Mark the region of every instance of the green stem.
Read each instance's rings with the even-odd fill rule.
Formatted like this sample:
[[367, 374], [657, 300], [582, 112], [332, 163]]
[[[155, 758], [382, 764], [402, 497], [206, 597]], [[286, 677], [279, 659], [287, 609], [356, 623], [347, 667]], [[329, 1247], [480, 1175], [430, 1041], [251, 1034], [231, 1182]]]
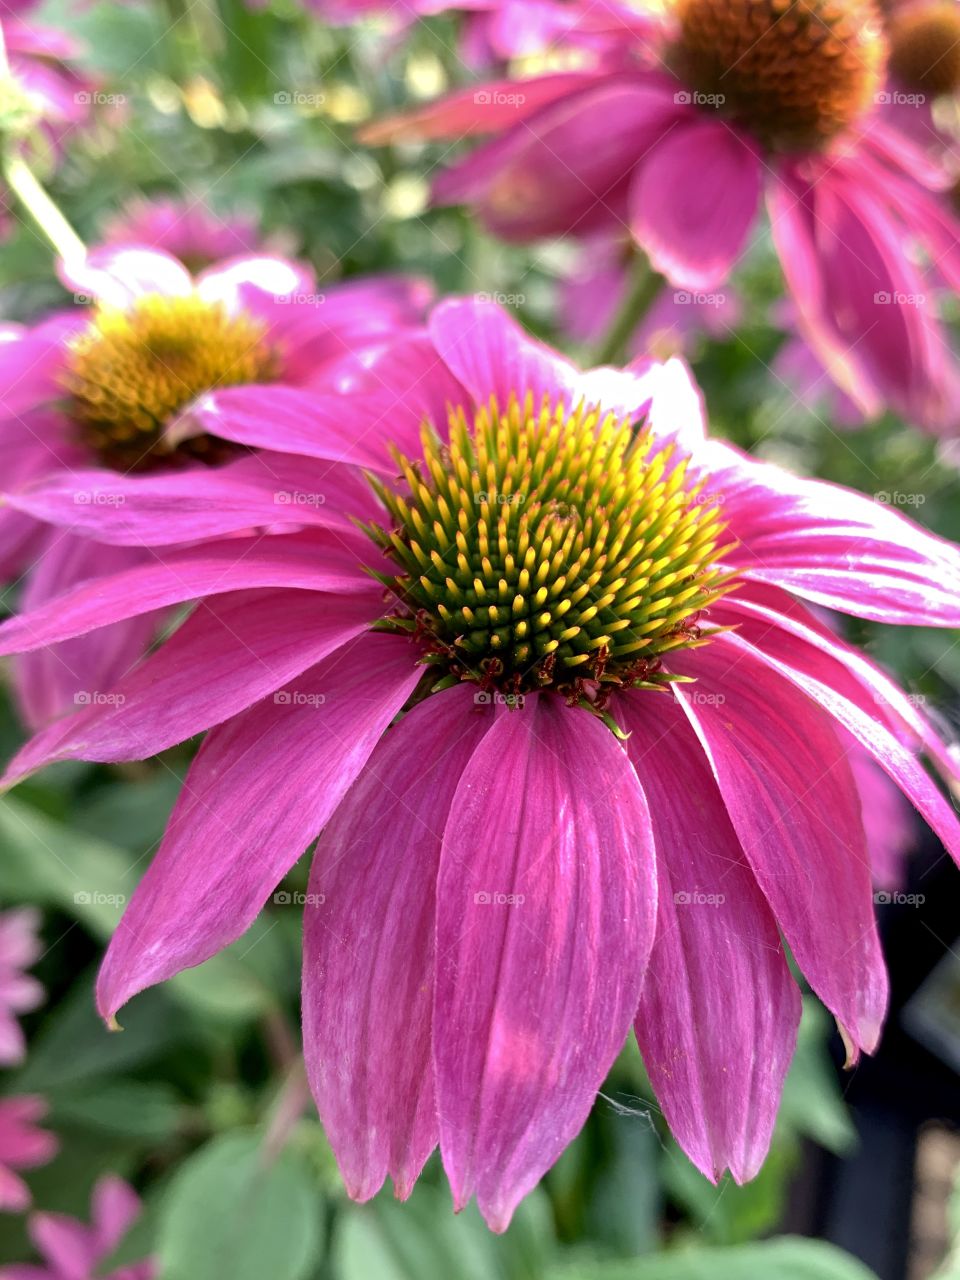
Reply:
[[8, 184], [57, 254], [65, 263], [72, 264], [82, 261], [86, 255], [86, 247], [60, 210], [37, 179], [20, 152], [8, 146], [3, 155], [2, 170]]
[[664, 282], [663, 277], [650, 267], [644, 255], [638, 252], [633, 257], [625, 295], [610, 327], [601, 340], [590, 363], [601, 365], [614, 363], [623, 357], [628, 341], [656, 298]]

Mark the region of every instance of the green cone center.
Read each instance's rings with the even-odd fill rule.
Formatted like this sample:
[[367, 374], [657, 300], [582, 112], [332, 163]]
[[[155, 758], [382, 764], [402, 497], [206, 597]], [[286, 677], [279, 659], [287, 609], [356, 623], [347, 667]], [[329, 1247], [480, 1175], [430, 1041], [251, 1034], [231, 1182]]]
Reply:
[[511, 696], [548, 688], [596, 703], [614, 686], [654, 686], [668, 678], [660, 672], [661, 656], [676, 648], [703, 642], [698, 615], [724, 591], [725, 576], [715, 563], [722, 526], [717, 503], [704, 500], [700, 485], [689, 482], [685, 460], [672, 448], [612, 414], [546, 402], [536, 408], [529, 396], [522, 405], [514, 396], [503, 409], [493, 400], [469, 421], [461, 409], [451, 413], [448, 445], [429, 426], [423, 429], [423, 461], [395, 454], [404, 481], [397, 491], [373, 482], [392, 519], [392, 529], [373, 526], [367, 530], [397, 565], [396, 575], [382, 577], [394, 607], [388, 626], [416, 636], [425, 658], [450, 677]]

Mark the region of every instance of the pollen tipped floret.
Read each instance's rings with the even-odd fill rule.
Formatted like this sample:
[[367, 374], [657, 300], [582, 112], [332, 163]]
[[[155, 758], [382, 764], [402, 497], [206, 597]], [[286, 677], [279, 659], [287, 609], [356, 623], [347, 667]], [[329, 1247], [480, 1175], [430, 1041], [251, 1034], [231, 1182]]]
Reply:
[[870, 108], [883, 84], [886, 62], [886, 45], [882, 25], [872, 0], [676, 0], [678, 34], [670, 57], [677, 73], [702, 99], [704, 104], [738, 121], [770, 149], [789, 151], [822, 147]]
[[368, 530], [401, 567], [397, 576], [384, 579], [398, 606], [392, 625], [417, 635], [427, 658], [452, 676], [515, 695], [550, 686], [576, 698], [589, 686], [593, 699], [611, 687], [654, 685], [667, 678], [659, 671], [662, 654], [703, 641], [697, 617], [724, 591], [725, 576], [715, 563], [722, 524], [718, 507], [688, 480], [685, 460], [612, 414], [546, 401], [536, 410], [529, 395], [522, 406], [513, 396], [503, 411], [493, 399], [470, 423], [461, 409], [450, 414], [449, 445], [443, 445], [431, 427], [423, 428], [424, 459], [420, 464], [396, 455], [406, 487], [402, 495], [374, 482], [395, 523], [393, 530]]
[[192, 458], [212, 462], [223, 456], [224, 447], [208, 435], [192, 438], [172, 450], [164, 445], [163, 434], [170, 421], [200, 393], [216, 388], [270, 380], [276, 375], [277, 353], [264, 341], [265, 325], [253, 316], [229, 314], [223, 304], [194, 295], [174, 296], [147, 294], [137, 299], [127, 311], [101, 306], [88, 327], [71, 345], [63, 384], [70, 396], [68, 411], [76, 423], [82, 440], [109, 466], [137, 471]]

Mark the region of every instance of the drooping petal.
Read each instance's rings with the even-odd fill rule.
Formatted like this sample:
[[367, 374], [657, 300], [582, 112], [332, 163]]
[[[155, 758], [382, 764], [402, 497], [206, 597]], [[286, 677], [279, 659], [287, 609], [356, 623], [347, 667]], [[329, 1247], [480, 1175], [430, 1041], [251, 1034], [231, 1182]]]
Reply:
[[108, 1019], [135, 993], [213, 955], [241, 935], [259, 913], [269, 893], [321, 830], [362, 768], [384, 730], [403, 705], [422, 674], [410, 643], [395, 637], [364, 635], [300, 676], [284, 689], [209, 733], [189, 771], [162, 844], [126, 910], [108, 949], [97, 984], [98, 1007]]
[[658, 860], [658, 927], [634, 1027], [649, 1076], [674, 1135], [703, 1174], [715, 1181], [728, 1166], [738, 1182], [756, 1175], [769, 1147], [783, 1082], [794, 1049], [801, 1010], [800, 994], [789, 971], [775, 921], [751, 871], [696, 736], [677, 704], [658, 694], [640, 692], [617, 699], [617, 716], [631, 736], [627, 748], [649, 803]]
[[504, 1231], [519, 1200], [532, 1188], [582, 1126], [605, 1075], [624, 1042], [635, 1010], [655, 928], [656, 880], [650, 819], [644, 797], [622, 746], [598, 720], [553, 698], [529, 697], [523, 710], [503, 712], [475, 751], [462, 776], [445, 830], [438, 887], [437, 980], [434, 1019], [434, 1051], [443, 1160], [459, 1208], [475, 1193], [482, 1212], [494, 1230]]
[[109, 623], [205, 596], [246, 589], [276, 587], [349, 593], [365, 587], [369, 580], [358, 567], [363, 552], [359, 543], [348, 542], [342, 534], [332, 535], [319, 531], [313, 533], [230, 539], [166, 553], [163, 558], [152, 557], [133, 568], [107, 577], [89, 579], [36, 609], [0, 624], [0, 654], [37, 649], [105, 626]]
[[844, 753], [825, 711], [763, 662], [729, 644], [722, 634], [704, 648], [670, 656], [670, 670], [695, 678], [695, 685], [674, 685], [676, 695], [703, 745], [734, 828], [756, 878], [806, 978], [845, 1029], [853, 1045], [872, 1052], [878, 1039], [887, 1003], [887, 978], [874, 922], [871, 878], [858, 794]]
[[[740, 626], [738, 632], [724, 637], [725, 645], [767, 665], [801, 689], [842, 725], [878, 763], [911, 801], [944, 844], [955, 860], [960, 861], [960, 824], [955, 813], [917, 759], [887, 728], [845, 667], [814, 647], [782, 630], [755, 624], [731, 609], [728, 618]], [[724, 610], [717, 608], [717, 621], [724, 621]]]
[[722, 121], [703, 120], [684, 124], [662, 139], [639, 168], [631, 190], [631, 229], [657, 269], [679, 288], [709, 291], [724, 283], [739, 257], [756, 216], [761, 187], [761, 161], [752, 144]]
[[352, 1198], [366, 1201], [390, 1173], [401, 1198], [407, 1195], [439, 1137], [431, 1054], [435, 948], [436, 884], [444, 826], [462, 771], [491, 720], [490, 709], [475, 707], [471, 690], [461, 685], [424, 700], [386, 734], [321, 837], [314, 856], [305, 921], [303, 1014], [305, 1058], [317, 1107]]
[[336, 597], [305, 591], [252, 591], [207, 598], [172, 637], [100, 699], [92, 700], [75, 714], [44, 729], [21, 749], [8, 768], [1, 785], [9, 786], [55, 760], [80, 759], [115, 762], [144, 759], [209, 728], [246, 709], [369, 628], [380, 611], [379, 595], [372, 582], [364, 595]]
[[[724, 598], [722, 608], [765, 622], [768, 626], [784, 630], [819, 649], [837, 662], [860, 687], [859, 697], [847, 684], [847, 696], [882, 720], [904, 745], [913, 748], [921, 745], [946, 778], [954, 778], [959, 760], [921, 707], [896, 684], [886, 672], [857, 648], [844, 642], [798, 601], [784, 591], [763, 582], [742, 582], [730, 596]], [[768, 628], [762, 633], [765, 638], [770, 632]], [[743, 618], [736, 618], [738, 626]]]
[[739, 543], [726, 554], [727, 561], [750, 578], [778, 585], [823, 605], [880, 622], [911, 625], [960, 626], [960, 551], [953, 545], [929, 533], [883, 502], [883, 494], [875, 501], [842, 486], [796, 476], [771, 463], [757, 461], [718, 441], [711, 441], [695, 452], [733, 536]]
[[466, 203], [476, 206], [486, 227], [503, 239], [518, 241], [572, 233], [581, 237], [602, 229], [618, 232], [628, 223], [630, 182], [635, 167], [691, 110], [677, 101], [673, 86], [661, 77], [633, 75], [627, 80], [609, 75], [585, 90], [560, 99], [466, 157], [441, 175], [433, 189], [438, 203]]

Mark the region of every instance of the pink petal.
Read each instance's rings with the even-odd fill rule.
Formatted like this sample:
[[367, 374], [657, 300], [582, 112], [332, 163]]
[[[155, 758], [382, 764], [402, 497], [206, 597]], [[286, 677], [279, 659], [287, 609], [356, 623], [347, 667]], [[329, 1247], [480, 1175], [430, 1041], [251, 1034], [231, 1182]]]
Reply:
[[738, 1183], [756, 1176], [769, 1148], [784, 1079], [795, 1045], [801, 1009], [800, 993], [789, 972], [775, 921], [747, 863], [700, 745], [679, 706], [661, 695], [640, 692], [617, 700], [618, 717], [631, 736], [627, 748], [649, 803], [658, 855], [659, 902], [657, 934], [634, 1025], [648, 1073], [674, 1135], [703, 1174], [716, 1182], [728, 1165]]
[[520, 81], [504, 80], [475, 85], [447, 96], [418, 110], [383, 119], [365, 127], [360, 138], [366, 144], [375, 146], [406, 139], [462, 138], [500, 131], [517, 123], [550, 103], [590, 86], [595, 78], [590, 72], [567, 72]]
[[723, 634], [701, 649], [671, 656], [670, 669], [695, 678], [697, 684], [673, 686], [705, 750], [732, 823], [752, 869], [808, 982], [845, 1028], [853, 1044], [872, 1052], [878, 1040], [887, 1002], [887, 980], [873, 916], [872, 889], [858, 794], [847, 761], [827, 716], [817, 705], [763, 662], [728, 643]]
[[761, 161], [748, 141], [721, 121], [701, 120], [680, 127], [660, 142], [638, 170], [631, 192], [631, 227], [636, 238], [649, 255], [653, 266], [678, 287], [708, 291], [725, 282], [741, 254], [748, 234], [755, 219], [761, 188]]
[[107, 1175], [98, 1180], [93, 1192], [92, 1203], [92, 1221], [96, 1236], [99, 1256], [103, 1256], [113, 1251], [139, 1216], [142, 1206], [139, 1197], [130, 1185], [117, 1176]]
[[935, 727], [916, 704], [883, 670], [864, 655], [857, 647], [846, 644], [807, 609], [787, 593], [766, 584], [744, 582], [729, 596], [724, 598], [723, 608], [772, 624], [821, 650], [841, 664], [860, 687], [860, 694], [847, 694], [882, 719], [901, 742], [911, 747], [919, 743], [948, 779], [956, 775], [957, 761]]
[[41, 731], [17, 753], [2, 781], [5, 787], [56, 760], [81, 759], [113, 762], [144, 759], [232, 717], [280, 687], [370, 627], [380, 611], [379, 593], [373, 582], [357, 599], [300, 591], [243, 592], [206, 599], [172, 637], [99, 700]]
[[349, 593], [366, 587], [370, 581], [357, 567], [362, 554], [360, 545], [321, 532], [246, 539], [236, 538], [171, 552], [162, 559], [153, 558], [134, 568], [103, 578], [86, 581], [33, 611], [0, 623], [0, 654], [35, 649], [103, 627], [112, 622], [205, 596], [252, 588], [277, 587]]
[[102, 966], [97, 987], [98, 1008], [109, 1018], [135, 993], [213, 955], [241, 935], [259, 913], [269, 893], [325, 825], [422, 674], [411, 645], [395, 637], [366, 635], [295, 679], [286, 700], [278, 693], [209, 733], [189, 771], [162, 844], [118, 926]]
[[584, 236], [601, 228], [618, 231], [627, 224], [630, 180], [635, 165], [690, 112], [658, 78], [635, 75], [625, 82], [614, 77], [557, 101], [444, 172], [435, 184], [434, 197], [439, 203], [468, 203], [478, 207], [484, 224], [500, 238], [519, 241], [570, 233]]
[[238, 312], [251, 304], [256, 305], [256, 294], [265, 294], [272, 299], [284, 302], [299, 295], [316, 294], [314, 273], [307, 265], [282, 258], [266, 255], [245, 255], [219, 262], [201, 273], [195, 282], [196, 292], [203, 298], [223, 303], [229, 312]]
[[443, 830], [461, 773], [489, 723], [489, 713], [475, 706], [472, 691], [461, 685], [426, 699], [386, 734], [321, 837], [315, 852], [305, 919], [303, 1008], [305, 1053], [311, 1084], [324, 1128], [336, 1154], [351, 1197], [364, 1201], [376, 1193], [389, 1172], [401, 1197], [406, 1197], [439, 1137], [431, 1057], [436, 883]]
[[796, 321], [799, 330], [830, 377], [868, 418], [876, 416], [883, 408], [882, 396], [851, 358], [849, 344], [838, 332], [829, 312], [825, 277], [817, 243], [817, 221], [814, 186], [785, 163], [768, 179], [767, 202], [773, 240], [787, 284], [796, 304]]
[[[76, 706], [76, 699], [110, 688], [139, 658], [159, 625], [155, 613], [146, 610], [139, 616], [102, 628], [94, 639], [82, 637], [18, 656], [13, 664], [14, 687], [23, 720], [35, 729]], [[77, 583], [99, 575], [107, 576], [132, 571], [143, 561], [144, 553], [139, 549], [109, 546], [49, 528], [42, 552], [27, 579], [20, 606], [25, 616], [52, 607]]]
[[372, 511], [370, 490], [354, 473], [334, 464], [262, 452], [217, 469], [200, 468], [163, 474], [123, 475], [113, 471], [79, 470], [58, 473], [6, 497], [8, 505], [46, 522], [68, 527], [71, 531], [107, 543], [130, 546], [159, 546], [199, 541], [257, 527], [290, 524], [353, 529], [348, 512]]
[[757, 461], [720, 442], [712, 440], [695, 453], [709, 476], [709, 489], [722, 504], [730, 534], [741, 544], [728, 552], [725, 559], [751, 579], [773, 583], [829, 607], [882, 622], [910, 625], [960, 626], [960, 551], [952, 544], [925, 531], [893, 507], [838, 485], [796, 476], [771, 463]]
[[[870, 754], [911, 801], [956, 860], [960, 862], [960, 823], [952, 809], [914, 755], [901, 744], [880, 719], [877, 710], [843, 666], [818, 649], [779, 629], [749, 621], [736, 611], [730, 609], [729, 620], [738, 626], [738, 632], [723, 638], [726, 645], [764, 663], [804, 691], [843, 727]], [[725, 610], [717, 608], [716, 621], [725, 621]]]
[[501, 307], [492, 302], [473, 299], [452, 299], [438, 305], [430, 316], [430, 332], [437, 350], [451, 371], [479, 405], [486, 405], [493, 395], [502, 408], [514, 394], [521, 402], [529, 395], [537, 409], [546, 397], [552, 404], [562, 399], [570, 409], [582, 402], [622, 416], [642, 414], [649, 407], [655, 387], [645, 372], [604, 368], [583, 372], [545, 345], [531, 338]]
[[167, 435], [171, 444], [201, 431], [251, 447], [353, 464], [392, 474], [395, 468], [386, 447], [394, 438], [391, 422], [378, 408], [367, 412], [363, 398], [349, 399], [286, 386], [245, 386], [209, 393], [201, 397]]
[[634, 1014], [656, 923], [656, 878], [650, 821], [643, 795], [621, 745], [600, 721], [549, 696], [528, 697], [524, 710], [501, 713], [464, 770], [446, 827], [439, 875], [434, 1050], [443, 1158], [458, 1209], [476, 1192], [479, 1208], [495, 1231], [504, 1231], [519, 1200], [530, 1191], [584, 1124], [601, 1083], [623, 1044]]
[[79, 1221], [66, 1215], [43, 1212], [32, 1215], [29, 1224], [30, 1235], [38, 1251], [62, 1280], [87, 1280], [99, 1260], [99, 1256], [93, 1232]]
[[81, 263], [60, 263], [60, 277], [67, 288], [115, 307], [126, 308], [145, 293], [157, 293], [173, 296], [185, 296], [193, 291], [193, 282], [187, 269], [173, 256], [153, 248], [137, 246], [103, 246], [91, 250]]

